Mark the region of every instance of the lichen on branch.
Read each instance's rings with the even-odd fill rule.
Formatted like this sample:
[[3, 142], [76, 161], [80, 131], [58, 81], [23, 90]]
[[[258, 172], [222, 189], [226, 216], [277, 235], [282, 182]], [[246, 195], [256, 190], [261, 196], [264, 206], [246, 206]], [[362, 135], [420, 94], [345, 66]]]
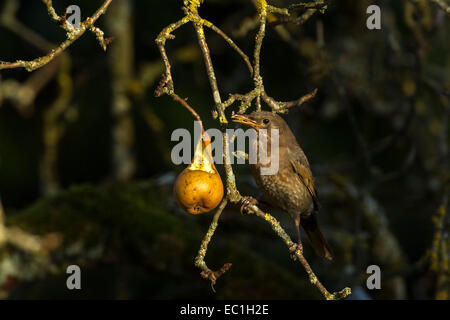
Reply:
[[[214, 215], [213, 220], [203, 240], [194, 264], [201, 269], [201, 276], [209, 280], [213, 287], [217, 280], [221, 276], [231, 267], [231, 263], [224, 264], [222, 268], [216, 271], [211, 270], [204, 260], [207, 252], [208, 246], [218, 226], [219, 218], [228, 203], [240, 204], [247, 212], [252, 213], [268, 222], [277, 235], [282, 239], [289, 248], [294, 244], [290, 238], [275, 218], [269, 214], [264, 213], [255, 205], [245, 201], [246, 197], [242, 197], [237, 188], [233, 168], [226, 159], [230, 159], [228, 146], [229, 138], [226, 130], [228, 122], [225, 112], [226, 108], [231, 107], [236, 101], [240, 101], [239, 113], [245, 113], [255, 101], [257, 111], [262, 109], [261, 102], [265, 102], [273, 112], [286, 113], [290, 107], [299, 106], [314, 98], [317, 93], [317, 88], [295, 101], [287, 102], [280, 102], [269, 96], [266, 92], [261, 74], [261, 67], [260, 56], [267, 25], [267, 14], [277, 14], [289, 17], [292, 10], [297, 10], [297, 7], [283, 8], [278, 8], [268, 4], [266, 0], [254, 0], [254, 4], [257, 10], [259, 27], [256, 37], [252, 63], [247, 55], [220, 29], [211, 22], [202, 18], [198, 13], [198, 9], [204, 1], [200, 0], [185, 0], [183, 10], [185, 14], [183, 18], [169, 25], [161, 31], [155, 41], [159, 49], [165, 68], [163, 79], [156, 92], [157, 97], [165, 93], [188, 109], [185, 103], [176, 95], [171, 71], [171, 65], [165, 49], [166, 40], [175, 38], [173, 32], [187, 23], [191, 22], [197, 35], [198, 43], [201, 50], [214, 102], [213, 118], [218, 120], [222, 129], [224, 166], [226, 174], [226, 184], [227, 194]], [[227, 100], [223, 101], [218, 86], [214, 68], [204, 30], [205, 27], [211, 29], [222, 37], [241, 57], [249, 70], [254, 82], [254, 88], [246, 94], [231, 94]], [[312, 284], [317, 287], [325, 298], [331, 300], [341, 299], [351, 294], [350, 287], [331, 294], [321, 283], [300, 250], [292, 256], [301, 263], [306, 271]], [[307, 11], [301, 16], [303, 22], [308, 19], [318, 10], [324, 11], [326, 7], [322, 1], [316, 1], [314, 7], [307, 7]]]
[[0, 61], [0, 70], [4, 69], [23, 68], [30, 72], [35, 70], [44, 66], [57, 57], [66, 49], [77, 40], [88, 30], [94, 33], [101, 47], [105, 50], [107, 49], [107, 45], [111, 42], [111, 38], [104, 38], [104, 34], [102, 30], [94, 26], [95, 22], [99, 19], [100, 16], [104, 14], [113, 0], [105, 0], [99, 9], [91, 16], [82, 21], [79, 28], [75, 27], [66, 20], [66, 14], [59, 16], [53, 7], [52, 0], [42, 0], [45, 5], [46, 5], [48, 13], [52, 19], [59, 24], [61, 28], [65, 30], [66, 34], [66, 40], [57, 47], [53, 49], [46, 55], [29, 61], [22, 60], [18, 60], [14, 62], [10, 62]]

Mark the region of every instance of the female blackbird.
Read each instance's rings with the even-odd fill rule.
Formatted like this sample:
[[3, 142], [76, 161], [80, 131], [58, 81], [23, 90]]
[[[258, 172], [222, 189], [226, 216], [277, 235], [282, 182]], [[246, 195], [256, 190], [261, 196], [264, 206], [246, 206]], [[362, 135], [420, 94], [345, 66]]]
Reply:
[[[306, 232], [317, 254], [327, 259], [332, 260], [332, 253], [329, 245], [319, 228], [316, 217], [319, 207], [316, 189], [308, 161], [302, 149], [298, 144], [294, 135], [284, 120], [279, 116], [270, 112], [259, 111], [246, 115], [236, 115], [232, 117], [234, 122], [243, 124], [255, 129], [257, 134], [255, 141], [257, 148], [265, 147], [260, 142], [264, 141], [269, 149], [271, 145], [271, 128], [279, 131], [278, 170], [274, 175], [261, 175], [261, 169], [271, 164], [263, 164], [258, 156], [255, 164], [250, 164], [252, 174], [265, 200], [271, 205], [289, 213], [294, 220], [297, 230], [298, 246], [301, 251], [300, 224]], [[260, 139], [261, 135], [266, 135], [265, 139]]]

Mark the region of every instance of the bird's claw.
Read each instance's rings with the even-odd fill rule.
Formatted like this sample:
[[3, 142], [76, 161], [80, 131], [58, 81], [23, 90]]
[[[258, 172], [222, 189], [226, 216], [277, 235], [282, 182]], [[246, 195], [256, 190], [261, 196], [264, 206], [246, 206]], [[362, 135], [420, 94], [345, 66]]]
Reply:
[[297, 256], [297, 252], [299, 252], [302, 256], [303, 252], [303, 248], [301, 243], [294, 243], [289, 247], [289, 251], [291, 252], [290, 258], [295, 261], [298, 259]]
[[250, 196], [244, 196], [243, 198], [242, 196], [241, 202], [240, 213], [242, 214], [246, 213], [246, 208], [251, 205], [258, 205], [258, 201], [254, 198]]

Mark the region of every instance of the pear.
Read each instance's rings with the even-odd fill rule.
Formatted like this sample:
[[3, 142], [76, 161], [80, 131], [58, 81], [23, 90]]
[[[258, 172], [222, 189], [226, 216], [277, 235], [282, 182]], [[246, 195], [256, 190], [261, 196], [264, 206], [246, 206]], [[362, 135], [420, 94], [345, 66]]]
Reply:
[[191, 164], [180, 173], [175, 182], [173, 191], [175, 199], [181, 208], [190, 214], [196, 215], [208, 212], [212, 210], [218, 206], [223, 198], [224, 190], [223, 184], [220, 175], [214, 165], [211, 150], [211, 142], [209, 137], [205, 131], [197, 143], [194, 156]]

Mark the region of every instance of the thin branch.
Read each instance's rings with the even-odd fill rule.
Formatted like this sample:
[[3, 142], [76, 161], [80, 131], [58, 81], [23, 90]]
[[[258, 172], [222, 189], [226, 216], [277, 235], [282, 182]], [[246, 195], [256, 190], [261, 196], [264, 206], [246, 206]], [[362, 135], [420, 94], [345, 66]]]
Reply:
[[155, 92], [155, 94], [160, 95], [164, 93], [169, 95], [174, 92], [174, 88], [171, 71], [171, 65], [166, 52], [165, 48], [165, 44], [168, 39], [173, 39], [176, 37], [171, 33], [190, 21], [187, 16], [182, 19], [176, 22], [171, 24], [167, 27], [162, 30], [158, 36], [155, 41], [157, 45], [164, 63], [165, 69], [165, 73], [163, 81], [165, 81], [164, 86], [162, 86], [158, 92]]
[[[165, 94], [170, 95], [176, 101], [180, 103], [192, 113], [193, 109], [189, 107], [186, 101], [174, 93], [174, 87], [171, 72], [171, 66], [165, 48], [166, 39], [174, 39], [172, 32], [188, 22], [192, 22], [197, 35], [198, 41], [202, 54], [215, 105], [213, 117], [218, 118], [222, 127], [224, 164], [225, 168], [227, 193], [215, 214], [212, 222], [203, 240], [194, 264], [201, 269], [201, 275], [210, 281], [213, 288], [218, 278], [222, 275], [232, 266], [227, 262], [220, 270], [214, 271], [208, 268], [204, 260], [207, 252], [208, 246], [217, 227], [219, 219], [228, 202], [236, 203], [241, 202], [242, 206], [248, 207], [249, 211], [257, 216], [266, 220], [272, 228], [290, 249], [295, 245], [277, 221], [270, 215], [263, 212], [255, 205], [246, 203], [236, 187], [235, 178], [232, 167], [229, 161], [229, 139], [226, 131], [227, 119], [224, 111], [236, 101], [241, 101], [239, 112], [244, 113], [256, 99], [257, 109], [261, 110], [261, 99], [267, 102], [274, 112], [284, 112], [289, 108], [303, 103], [313, 98], [317, 93], [317, 89], [294, 102], [283, 103], [277, 102], [266, 94], [264, 89], [263, 80], [260, 74], [260, 55], [267, 22], [267, 13], [271, 12], [288, 15], [287, 10], [269, 6], [265, 0], [254, 0], [259, 16], [259, 29], [255, 41], [255, 46], [253, 67], [248, 69], [253, 70], [254, 89], [245, 95], [231, 94], [226, 101], [222, 102], [212, 61], [204, 32], [204, 26], [211, 28], [224, 38], [241, 56], [247, 64], [248, 59], [236, 45], [230, 39], [214, 29], [212, 23], [201, 18], [198, 13], [198, 8], [203, 1], [195, 0], [186, 0], [184, 8], [185, 16], [180, 20], [170, 25], [163, 30], [156, 39], [156, 43], [160, 51], [165, 67], [165, 73], [161, 82], [155, 92], [156, 97]], [[320, 291], [326, 299], [340, 299], [350, 295], [351, 291], [348, 287], [339, 292], [329, 293], [316, 276], [300, 250], [293, 254], [302, 264], [308, 274], [310, 280]]]
[[446, 14], [450, 15], [450, 5], [448, 4], [443, 0], [431, 0], [429, 1], [433, 2], [439, 6]]
[[[338, 292], [330, 293], [323, 285], [313, 271], [310, 266], [307, 260], [305, 259], [301, 250], [296, 250], [294, 253], [296, 259], [300, 261], [308, 275], [310, 282], [317, 287], [324, 297], [328, 300], [337, 300], [342, 299], [346, 297], [351, 294], [351, 289], [347, 287], [342, 290]], [[271, 226], [273, 230], [284, 242], [288, 248], [292, 248], [295, 244], [288, 235], [278, 222], [273, 216], [268, 213], [265, 213], [255, 205], [248, 202], [246, 205], [246, 211], [249, 213], [254, 214], [258, 217], [268, 222]]]
[[308, 20], [316, 13], [319, 11], [323, 14], [327, 8], [327, 4], [322, 0], [318, 0], [313, 2], [307, 3], [292, 4], [288, 9], [289, 13], [298, 10], [307, 9], [305, 12], [296, 18], [291, 16], [281, 18], [275, 21], [270, 23], [270, 26], [276, 26], [282, 24], [293, 23], [297, 25], [302, 25]]
[[297, 100], [296, 101], [286, 102], [276, 102], [273, 98], [269, 97], [265, 92], [262, 96], [264, 100], [272, 109], [273, 110], [279, 113], [283, 113], [288, 111], [289, 108], [296, 107], [300, 106], [307, 102], [311, 100], [317, 95], [318, 89], [316, 88], [311, 92], [303, 96]]
[[[273, 112], [280, 113], [286, 113], [289, 108], [302, 105], [304, 103], [314, 98], [317, 93], [317, 89], [295, 101], [287, 102], [278, 102], [267, 94], [264, 86], [263, 79], [261, 75], [261, 52], [263, 41], [265, 37], [267, 21], [267, 16], [269, 12], [273, 13], [277, 13], [289, 16], [289, 10], [278, 8], [268, 5], [265, 0], [255, 0], [254, 3], [259, 15], [259, 28], [255, 39], [254, 60], [253, 70], [254, 70], [253, 78], [255, 89], [244, 95], [230, 95], [230, 98], [224, 103], [224, 107], [226, 108], [232, 105], [237, 100], [242, 102], [239, 108], [239, 113], [245, 113], [250, 106], [251, 108], [252, 102], [256, 100], [256, 109], [261, 111], [261, 99], [271, 108]], [[325, 5], [322, 10], [327, 7]]]
[[[10, 79], [3, 81], [0, 87], [0, 97], [3, 93], [3, 98], [10, 100], [22, 116], [29, 116], [33, 111], [33, 101], [38, 94], [55, 75], [58, 70], [61, 63], [61, 58], [68, 58], [68, 54], [63, 54], [58, 58], [54, 59], [52, 64], [51, 62], [47, 68], [43, 68], [33, 74], [23, 83]], [[19, 2], [15, 0], [7, 0], [0, 15], [0, 24], [23, 39], [44, 52], [50, 51], [55, 45], [47, 40], [19, 21], [16, 16], [19, 8]]]
[[225, 113], [225, 109], [223, 106], [212, 61], [207, 43], [205, 37], [203, 27], [201, 23], [202, 20], [196, 11], [194, 10], [192, 19], [196, 30], [198, 41], [203, 57], [208, 77], [210, 84], [214, 102], [216, 107], [216, 111], [219, 117], [219, 121], [222, 126], [223, 146], [223, 156], [226, 175], [227, 197], [232, 202], [238, 202], [241, 198], [241, 196], [236, 188], [235, 177], [232, 167], [228, 159], [230, 159], [228, 144], [229, 139], [227, 131], [225, 129], [228, 122]]
[[224, 264], [218, 271], [213, 271], [209, 269], [204, 260], [207, 252], [208, 246], [217, 227], [220, 216], [227, 204], [228, 200], [224, 198], [218, 208], [214, 216], [210, 226], [203, 240], [197, 255], [195, 259], [195, 265], [202, 270], [201, 275], [204, 278], [210, 280], [212, 288], [215, 292], [214, 286], [218, 278], [231, 268], [232, 264], [228, 263]]
[[251, 75], [253, 74], [253, 68], [251, 64], [250, 60], [246, 54], [235, 44], [233, 40], [229, 37], [219, 28], [210, 22], [209, 21], [204, 25], [210, 28], [224, 39], [243, 59], [247, 66]]
[[199, 122], [202, 135], [205, 131], [203, 125], [203, 123], [200, 117], [197, 113], [187, 102], [187, 98], [184, 99], [180, 97], [175, 93], [172, 93], [171, 96], [173, 99], [175, 101], [179, 103], [191, 113], [196, 119]]
[[46, 56], [40, 57], [30, 61], [18, 60], [14, 62], [8, 62], [0, 61], [0, 70], [6, 69], [19, 68], [23, 67], [30, 72], [42, 67], [60, 55], [66, 49], [83, 35], [87, 29], [96, 34], [97, 40], [105, 51], [110, 39], [104, 39], [102, 31], [94, 26], [94, 24], [102, 14], [104, 14], [113, 0], [106, 0], [100, 8], [91, 16], [81, 23], [80, 28], [77, 29], [65, 20], [65, 17], [58, 16], [52, 6], [52, 0], [42, 0], [46, 5], [50, 15], [54, 21], [58, 21], [66, 32], [67, 39], [56, 48], [52, 49]]

